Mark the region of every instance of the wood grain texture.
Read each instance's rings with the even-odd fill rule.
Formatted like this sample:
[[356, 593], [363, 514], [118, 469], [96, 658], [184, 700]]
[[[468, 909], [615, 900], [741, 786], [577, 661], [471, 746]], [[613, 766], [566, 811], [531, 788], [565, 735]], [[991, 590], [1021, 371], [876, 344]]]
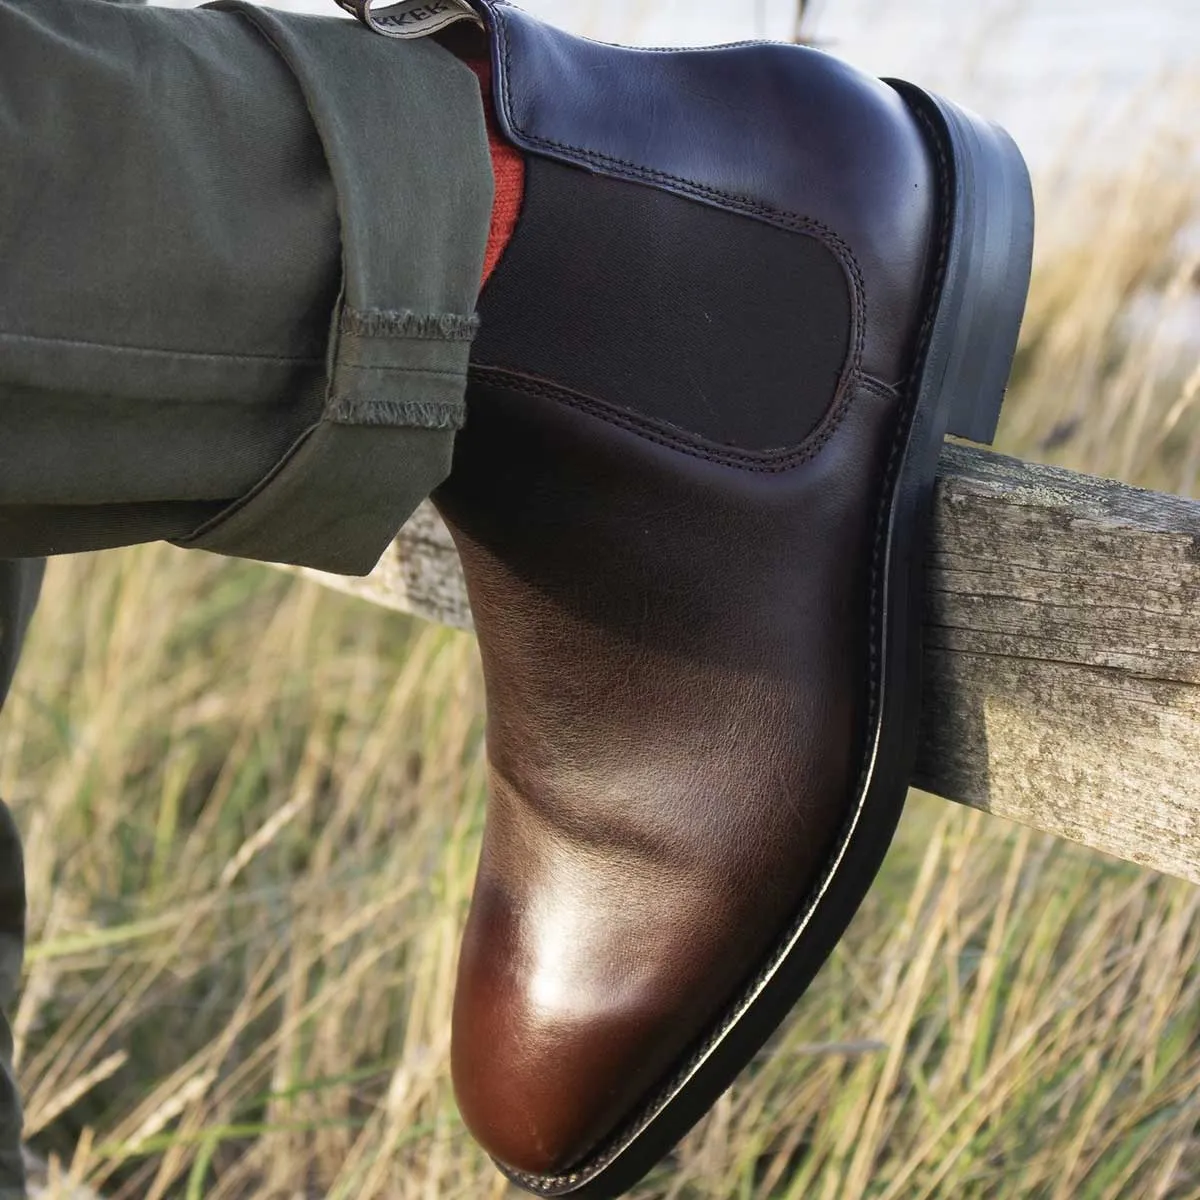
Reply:
[[[956, 446], [945, 448], [936, 499], [924, 614], [925, 650], [921, 746], [914, 782], [924, 789], [1167, 873], [1200, 882], [1200, 503]], [[458, 561], [448, 534], [431, 508], [423, 505], [369, 578], [357, 580], [304, 572], [333, 587], [446, 624], [470, 628], [470, 615]]]
[[948, 448], [942, 461], [926, 592], [922, 741], [915, 781], [920, 787], [1144, 865], [1200, 883], [1200, 503], [961, 448]]

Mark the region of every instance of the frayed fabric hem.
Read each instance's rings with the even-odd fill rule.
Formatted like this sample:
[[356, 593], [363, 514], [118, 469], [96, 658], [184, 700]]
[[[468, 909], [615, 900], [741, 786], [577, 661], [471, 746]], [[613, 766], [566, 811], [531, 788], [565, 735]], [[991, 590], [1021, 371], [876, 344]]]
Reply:
[[465, 407], [460, 403], [448, 403], [432, 401], [399, 401], [375, 399], [364, 399], [343, 395], [330, 397], [323, 415], [324, 419], [340, 424], [384, 426], [403, 426], [419, 428], [456, 430], [462, 427], [465, 417]]
[[340, 332], [348, 336], [367, 337], [388, 337], [414, 339], [452, 341], [471, 341], [479, 328], [478, 315], [448, 314], [422, 314], [407, 310], [359, 310], [343, 307], [339, 324]]

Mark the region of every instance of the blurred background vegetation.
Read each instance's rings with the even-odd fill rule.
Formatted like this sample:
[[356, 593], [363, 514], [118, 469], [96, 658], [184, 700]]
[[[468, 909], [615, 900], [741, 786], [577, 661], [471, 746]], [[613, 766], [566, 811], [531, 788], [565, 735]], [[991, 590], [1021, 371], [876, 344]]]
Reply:
[[[469, 896], [484, 806], [483, 689], [470, 637], [417, 623], [259, 567], [157, 546], [55, 562], [16, 688], [0, 725], [0, 792], [13, 803], [27, 840], [30, 938], [27, 979], [15, 1022], [30, 1138], [68, 1176], [115, 1198], [475, 1200], [506, 1195], [506, 1186], [460, 1128], [448, 1079], [448, 1021], [458, 933]], [[1200, 1198], [1200, 890], [925, 796], [914, 795], [886, 867], [844, 941], [781, 1033], [680, 1148], [634, 1194], [644, 1200], [1008, 1198]], [[1183, 114], [1174, 127], [1141, 126], [1133, 109], [1120, 154], [1061, 158], [1038, 169], [1039, 239], [1034, 285], [999, 449], [1195, 496], [1200, 458], [1200, 176], [1196, 172], [1194, 76], [1156, 82]]]

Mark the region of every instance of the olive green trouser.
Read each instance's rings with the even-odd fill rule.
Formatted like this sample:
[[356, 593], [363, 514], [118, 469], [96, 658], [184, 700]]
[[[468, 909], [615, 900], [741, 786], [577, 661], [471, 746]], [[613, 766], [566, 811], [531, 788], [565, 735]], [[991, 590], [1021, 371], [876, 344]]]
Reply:
[[[414, 506], [444, 477], [464, 410], [465, 376], [491, 203], [492, 180], [478, 86], [472, 71], [431, 40], [393, 42], [342, 19], [289, 16], [229, 1], [205, 10], [164, 10], [78, 0], [0, 0], [0, 560], [0, 587], [0, 700], [6, 691], [40, 579], [40, 556], [163, 539], [233, 555], [352, 573], [367, 573]], [[8, 811], [0, 805], [0, 1007], [10, 1007], [21, 963], [25, 906], [19, 843]], [[9, 1026], [0, 1018], [0, 1200], [23, 1196], [19, 1121]]]

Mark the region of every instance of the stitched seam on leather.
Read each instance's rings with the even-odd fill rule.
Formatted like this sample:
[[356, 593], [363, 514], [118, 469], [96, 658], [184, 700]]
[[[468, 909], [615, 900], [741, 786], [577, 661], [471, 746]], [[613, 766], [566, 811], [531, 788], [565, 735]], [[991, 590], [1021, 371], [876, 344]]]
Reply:
[[758, 452], [718, 447], [668, 426], [619, 408], [600, 399], [552, 383], [498, 367], [471, 367], [469, 377], [472, 381], [504, 387], [525, 394], [550, 400], [585, 413], [663, 447], [720, 465], [760, 473], [779, 473], [809, 461], [823, 448], [835, 431], [850, 405], [856, 387], [864, 381], [856, 371], [847, 371], [834, 400], [821, 423], [800, 446], [777, 451]]
[[765, 39], [744, 39], [736, 41], [699, 46], [680, 47], [682, 46], [624, 47], [642, 53], [660, 54], [685, 52], [689, 54], [762, 46], [786, 45], [786, 43]]
[[[646, 47], [607, 42], [581, 34], [574, 34], [579, 40], [609, 48], [614, 47], [644, 53], [662, 54], [669, 53], [677, 53], [684, 49], [689, 53], [700, 53], [763, 45], [776, 45], [787, 44], [765, 39], [746, 39], [695, 47], [663, 46]], [[498, 17], [502, 15], [498, 6], [507, 4], [507, 0], [495, 0], [487, 6], [491, 12]]]
[[[866, 729], [873, 729], [879, 717], [879, 641], [881, 626], [881, 597], [887, 593], [882, 578], [886, 566], [887, 530], [900, 464], [908, 440], [919, 394], [916, 386], [922, 374], [943, 289], [950, 237], [950, 173], [942, 139], [922, 110], [910, 105], [909, 110], [927, 131], [939, 172], [939, 242], [927, 308], [918, 335], [914, 370], [905, 381], [905, 403], [893, 435], [875, 522], [869, 602], [868, 711]], [[579, 1170], [556, 1176], [538, 1176], [511, 1170], [510, 1177], [542, 1194], [595, 1176], [645, 1130], [647, 1124], [678, 1090], [678, 1080], [691, 1074], [738, 1020], [734, 1014], [721, 1020], [660, 1088], [639, 1109], [637, 1115], [607, 1139], [607, 1147], [587, 1159]], [[776, 944], [787, 946], [795, 929], [810, 918], [814, 895], [818, 896], [826, 879], [821, 878], [799, 907], [799, 915], [781, 934]], [[737, 998], [755, 992], [778, 968], [782, 959], [773, 959], [741, 987], [726, 1010], [738, 1008]], [[839, 833], [838, 846], [844, 845], [858, 816], [869, 763], [864, 762], [854, 794], [861, 800]]]
[[502, 48], [500, 95], [508, 125], [531, 144], [550, 148], [591, 164], [609, 166], [619, 176], [632, 179], [651, 180], [674, 185], [684, 192], [698, 198], [719, 202], [721, 206], [753, 215], [783, 228], [810, 234], [827, 246], [849, 275], [858, 305], [855, 351], [848, 365], [855, 371], [860, 366], [865, 336], [866, 314], [865, 286], [860, 266], [849, 246], [835, 231], [820, 221], [700, 184], [687, 178], [641, 166], [633, 162], [581, 147], [532, 134], [518, 120], [512, 106], [510, 81], [510, 45], [507, 29], [507, 17], [502, 9], [495, 9], [497, 31]]
[[640, 46], [605, 41], [580, 34], [572, 34], [578, 40], [608, 48], [616, 48], [640, 53], [657, 54], [680, 53], [696, 54], [759, 46], [788, 45], [771, 39], [748, 39], [698, 46]]
[[858, 385], [862, 388], [886, 400], [895, 400], [901, 398], [902, 391], [868, 374], [860, 373]]

